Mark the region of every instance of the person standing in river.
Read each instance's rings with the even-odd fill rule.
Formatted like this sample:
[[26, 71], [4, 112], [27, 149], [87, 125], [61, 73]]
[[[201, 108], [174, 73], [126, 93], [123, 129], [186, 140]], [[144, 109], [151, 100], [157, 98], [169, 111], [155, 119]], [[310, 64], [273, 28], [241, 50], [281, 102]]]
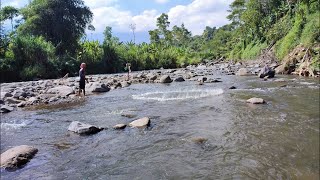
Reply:
[[85, 63], [81, 63], [79, 73], [79, 79], [80, 77], [79, 86], [79, 91], [78, 95], [80, 96], [81, 92], [82, 89], [83, 91], [84, 97], [85, 95], [85, 81], [87, 81], [89, 83], [87, 79], [85, 77], [85, 71], [86, 65]]
[[128, 73], [127, 76], [129, 81], [130, 79], [131, 65], [130, 63], [126, 63], [126, 65], [125, 69]]

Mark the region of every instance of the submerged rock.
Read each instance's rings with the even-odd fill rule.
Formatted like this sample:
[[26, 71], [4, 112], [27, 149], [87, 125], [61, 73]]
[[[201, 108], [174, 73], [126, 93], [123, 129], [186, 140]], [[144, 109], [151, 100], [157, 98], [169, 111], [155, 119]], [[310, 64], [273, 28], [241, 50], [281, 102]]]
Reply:
[[137, 128], [141, 127], [144, 127], [149, 125], [150, 123], [150, 119], [148, 117], [144, 117], [144, 118], [139, 119], [131, 122], [129, 125], [129, 126], [134, 127], [139, 127]]
[[101, 131], [102, 130], [104, 129], [99, 127], [98, 127], [88, 124], [83, 123], [76, 121], [74, 121], [69, 125], [68, 130], [79, 134], [86, 134], [84, 135], [94, 134]]
[[117, 130], [122, 129], [123, 129], [128, 125], [124, 124], [118, 124], [112, 127]]
[[197, 137], [195, 138], [190, 139], [195, 143], [202, 144], [206, 142], [207, 141], [209, 140], [206, 138], [201, 137]]
[[8, 150], [1, 154], [1, 163], [0, 163], [2, 168], [10, 169], [10, 170], [18, 168], [29, 162], [29, 160], [33, 158], [33, 157], [38, 151], [38, 149], [34, 148], [35, 147], [24, 145], [20, 145], [22, 146], [17, 146]]
[[264, 104], [265, 102], [262, 98], [258, 98], [254, 97], [255, 98], [251, 98], [246, 101], [247, 103], [256, 104]]

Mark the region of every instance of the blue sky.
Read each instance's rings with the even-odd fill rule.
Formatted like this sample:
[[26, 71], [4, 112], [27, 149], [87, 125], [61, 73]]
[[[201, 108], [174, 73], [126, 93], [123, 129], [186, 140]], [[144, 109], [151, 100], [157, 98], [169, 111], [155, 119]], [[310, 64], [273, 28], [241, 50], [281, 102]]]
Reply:
[[[234, 0], [84, 0], [85, 4], [89, 6], [94, 15], [93, 21], [92, 23], [96, 29], [94, 32], [87, 31], [87, 36], [89, 39], [100, 40], [103, 38], [103, 31], [106, 26], [111, 26], [113, 29], [113, 35], [119, 37], [121, 41], [129, 41], [133, 39], [132, 33], [129, 27], [130, 24], [136, 24], [136, 43], [149, 42], [149, 36], [148, 31], [156, 28], [156, 19], [163, 13], [169, 14], [170, 27], [184, 23], [186, 28], [190, 30], [194, 36], [201, 34], [206, 26], [219, 27], [228, 23], [227, 17], [229, 4]], [[29, 0], [1, 0], [2, 6], [10, 5], [19, 8], [23, 7], [28, 4]], [[4, 25], [9, 28], [7, 21]]]

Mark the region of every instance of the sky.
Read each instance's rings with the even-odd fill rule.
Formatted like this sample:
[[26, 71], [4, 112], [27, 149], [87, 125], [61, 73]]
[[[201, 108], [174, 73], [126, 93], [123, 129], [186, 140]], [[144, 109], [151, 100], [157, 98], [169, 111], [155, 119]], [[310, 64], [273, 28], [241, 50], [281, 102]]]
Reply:
[[[101, 41], [103, 38], [103, 32], [106, 26], [112, 26], [113, 35], [119, 37], [121, 41], [129, 41], [133, 40], [133, 35], [129, 24], [135, 24], [136, 28], [135, 32], [136, 36], [136, 43], [149, 42], [149, 36], [148, 31], [156, 28], [156, 20], [163, 12], [169, 15], [170, 29], [175, 25], [179, 26], [183, 23], [188, 30], [192, 32], [192, 35], [201, 35], [206, 26], [215, 27], [220, 27], [230, 22], [225, 18], [228, 14], [229, 5], [234, 0], [84, 0], [84, 3], [90, 8], [94, 15], [92, 24], [95, 28], [95, 31], [87, 31], [87, 38], [91, 40], [97, 40]], [[2, 7], [9, 5], [18, 8], [24, 7], [28, 4], [29, 0], [0, 0]], [[5, 27], [10, 27], [9, 22], [5, 22]]]

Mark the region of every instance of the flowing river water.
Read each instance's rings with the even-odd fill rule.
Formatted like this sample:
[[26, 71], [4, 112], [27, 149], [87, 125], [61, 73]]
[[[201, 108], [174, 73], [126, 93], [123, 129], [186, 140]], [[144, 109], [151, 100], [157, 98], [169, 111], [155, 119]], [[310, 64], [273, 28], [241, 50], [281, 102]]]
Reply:
[[[276, 82], [272, 80], [264, 81], [256, 77], [221, 76], [223, 82], [206, 84], [201, 86], [191, 81], [167, 84], [136, 84], [126, 88], [115, 90], [99, 95], [89, 96], [81, 103], [75, 105], [33, 110], [21, 110], [1, 115], [1, 153], [14, 146], [26, 144], [37, 147], [39, 151], [35, 156], [25, 167], [13, 172], [1, 170], [1, 179], [186, 179], [319, 179], [319, 79], [307, 79], [294, 76], [283, 76], [285, 82]], [[88, 136], [81, 136], [67, 131], [69, 124], [73, 121], [79, 121], [108, 128], [96, 134]], [[150, 127], [144, 129], [128, 128], [121, 130], [112, 130], [113, 126], [120, 123], [129, 123], [133, 120], [146, 116], [151, 118]], [[266, 100], [267, 104], [257, 105], [248, 104], [244, 101], [252, 97], [260, 97]], [[131, 119], [120, 114], [129, 114], [136, 117]], [[237, 89], [230, 90], [229, 86], [236, 86]]]

